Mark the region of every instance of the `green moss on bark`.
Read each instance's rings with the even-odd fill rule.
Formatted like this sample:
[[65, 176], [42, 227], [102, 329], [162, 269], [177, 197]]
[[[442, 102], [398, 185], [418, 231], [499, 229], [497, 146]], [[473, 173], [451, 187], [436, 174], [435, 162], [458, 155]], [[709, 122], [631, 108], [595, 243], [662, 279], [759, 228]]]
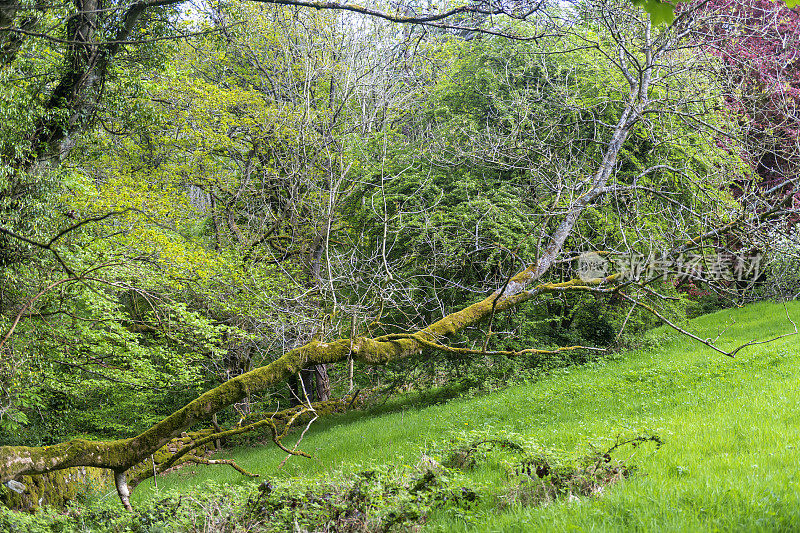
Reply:
[[[441, 338], [487, 318], [496, 312], [501, 312], [529, 299], [536, 294], [569, 290], [590, 290], [596, 286], [617, 281], [615, 276], [586, 282], [575, 280], [561, 283], [543, 284], [530, 289], [525, 288], [536, 277], [527, 270], [514, 277], [503, 292], [497, 291], [480, 301], [445, 317], [418, 332], [375, 338], [340, 339], [326, 343], [315, 340], [291, 351], [268, 365], [258, 368], [234, 378], [207, 392], [136, 437], [120, 441], [100, 442], [77, 440], [41, 448], [30, 448], [22, 446], [0, 446], [0, 482], [23, 475], [39, 474], [77, 466], [108, 468], [121, 473], [145, 461], [188, 428], [210, 418], [212, 414], [258, 391], [285, 380], [302, 369], [312, 365], [343, 361], [350, 357], [371, 364], [384, 364], [419, 352]], [[438, 346], [434, 348], [447, 349], [444, 345]]]
[[62, 508], [70, 502], [102, 492], [108, 492], [113, 486], [113, 482], [110, 472], [104, 469], [88, 467], [73, 467], [40, 475], [26, 476], [21, 476], [17, 480], [25, 485], [25, 490], [20, 494], [5, 488], [0, 493], [0, 502], [9, 508], [15, 510], [33, 512], [43, 506]]

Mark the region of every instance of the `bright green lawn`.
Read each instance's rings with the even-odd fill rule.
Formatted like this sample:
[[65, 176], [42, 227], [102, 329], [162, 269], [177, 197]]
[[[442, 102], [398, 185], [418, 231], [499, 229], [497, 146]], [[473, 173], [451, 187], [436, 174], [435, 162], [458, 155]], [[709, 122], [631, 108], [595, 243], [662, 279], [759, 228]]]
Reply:
[[[470, 525], [442, 510], [428, 525], [442, 531], [595, 531], [618, 530], [669, 531], [800, 531], [800, 335], [742, 350], [734, 361], [669, 331], [658, 330], [652, 334], [663, 338], [658, 348], [625, 354], [616, 360], [558, 372], [535, 383], [513, 387], [494, 394], [375, 416], [353, 413], [315, 424], [300, 447], [316, 455], [314, 460], [292, 458], [280, 472], [275, 468], [283, 457], [273, 446], [237, 449], [230, 456], [246, 468], [269, 477], [315, 476], [334, 471], [354, 471], [379, 463], [415, 463], [426, 446], [470, 429], [518, 432], [548, 448], [583, 454], [590, 443], [606, 444], [618, 435], [649, 431], [659, 434], [666, 442], [660, 450], [640, 450], [631, 460], [639, 469], [628, 481], [609, 487], [602, 496], [535, 507], [505, 507], [501, 512], [487, 503]], [[699, 318], [691, 327], [703, 337], [713, 337], [726, 328], [719, 345], [729, 347], [754, 339], [765, 339], [793, 330], [781, 305], [761, 303], [739, 310], [725, 311]], [[182, 488], [206, 479], [242, 483], [241, 476], [227, 467], [186, 468], [176, 474], [159, 478], [159, 488]], [[473, 474], [491, 490], [508, 483], [504, 474], [483, 467]], [[134, 500], [152, 497], [151, 482], [137, 489]], [[788, 306], [791, 318], [800, 325], [800, 301]]]

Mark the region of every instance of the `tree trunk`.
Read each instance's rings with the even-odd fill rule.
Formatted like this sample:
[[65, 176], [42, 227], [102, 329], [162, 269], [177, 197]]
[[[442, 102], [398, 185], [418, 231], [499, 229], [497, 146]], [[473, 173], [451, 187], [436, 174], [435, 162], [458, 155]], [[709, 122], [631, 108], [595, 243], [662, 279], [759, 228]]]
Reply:
[[330, 382], [327, 370], [327, 364], [318, 364], [320, 365], [315, 365], [314, 370], [316, 381], [316, 401], [328, 401], [330, 398]]

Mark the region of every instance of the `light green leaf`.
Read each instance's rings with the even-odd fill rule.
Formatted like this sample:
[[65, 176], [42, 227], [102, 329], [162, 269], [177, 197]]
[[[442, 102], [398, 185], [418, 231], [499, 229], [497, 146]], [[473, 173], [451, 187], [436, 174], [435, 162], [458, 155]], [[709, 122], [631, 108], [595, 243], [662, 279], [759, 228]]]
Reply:
[[661, 2], [658, 0], [646, 0], [643, 7], [650, 15], [651, 21], [654, 26], [663, 23], [670, 24], [674, 19], [674, 12], [675, 6], [667, 3]]

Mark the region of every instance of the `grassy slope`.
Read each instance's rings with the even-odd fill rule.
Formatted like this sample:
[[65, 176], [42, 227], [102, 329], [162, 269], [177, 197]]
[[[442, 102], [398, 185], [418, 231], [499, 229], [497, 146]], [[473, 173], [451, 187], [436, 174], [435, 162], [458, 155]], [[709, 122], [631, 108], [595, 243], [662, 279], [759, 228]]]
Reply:
[[[558, 502], [539, 508], [507, 506], [501, 510], [487, 506], [468, 526], [445, 511], [434, 517], [429, 527], [440, 530], [516, 531], [603, 530], [792, 530], [800, 528], [800, 391], [797, 366], [800, 361], [800, 335], [743, 350], [734, 361], [688, 340], [658, 329], [654, 334], [665, 339], [658, 348], [626, 354], [617, 360], [559, 372], [540, 381], [478, 398], [453, 400], [445, 404], [375, 416], [354, 413], [316, 424], [300, 447], [315, 454], [315, 460], [292, 459], [278, 472], [275, 467], [283, 457], [274, 447], [237, 449], [232, 455], [243, 467], [273, 478], [324, 474], [333, 471], [356, 471], [370, 464], [416, 462], [428, 444], [471, 428], [507, 430], [524, 434], [545, 447], [583, 453], [589, 443], [606, 444], [618, 434], [653, 430], [666, 440], [661, 450], [642, 452], [631, 460], [640, 468], [628, 481], [608, 488], [603, 496], [574, 502]], [[733, 346], [756, 338], [763, 339], [791, 330], [782, 305], [758, 304], [744, 309], [707, 315], [693, 322], [692, 329], [712, 338], [728, 326], [720, 341], [721, 346]], [[160, 488], [181, 488], [208, 479], [242, 482], [240, 475], [224, 467], [197, 467], [158, 479]], [[503, 474], [480, 469], [473, 473], [489, 486], [502, 484]], [[139, 488], [134, 498], [143, 499], [153, 495], [150, 483]], [[794, 321], [800, 324], [800, 301], [787, 308]]]

